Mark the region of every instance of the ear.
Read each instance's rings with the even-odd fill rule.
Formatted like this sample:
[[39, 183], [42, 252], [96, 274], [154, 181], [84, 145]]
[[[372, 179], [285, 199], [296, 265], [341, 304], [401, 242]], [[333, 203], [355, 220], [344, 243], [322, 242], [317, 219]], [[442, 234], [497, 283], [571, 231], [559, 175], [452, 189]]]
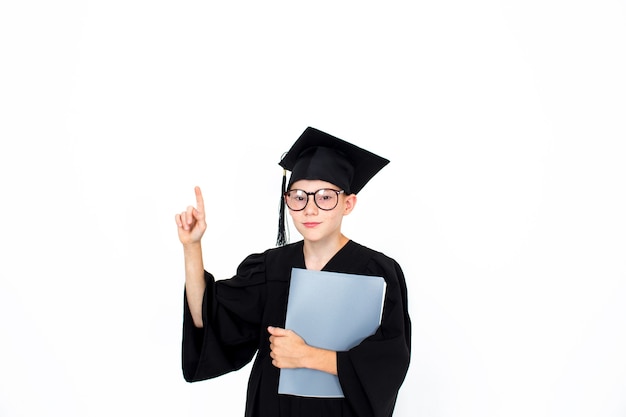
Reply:
[[351, 213], [351, 212], [354, 208], [357, 202], [357, 198], [356, 194], [351, 194], [347, 196], [346, 195], [344, 202], [344, 213], [342, 214], [347, 215]]

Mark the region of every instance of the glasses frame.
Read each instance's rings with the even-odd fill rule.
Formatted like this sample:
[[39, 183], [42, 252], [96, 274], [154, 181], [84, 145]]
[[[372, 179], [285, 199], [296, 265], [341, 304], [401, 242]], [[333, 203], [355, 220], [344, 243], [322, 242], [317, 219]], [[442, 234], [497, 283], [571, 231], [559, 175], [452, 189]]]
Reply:
[[[329, 211], [333, 210], [337, 207], [339, 200], [339, 194], [345, 193], [345, 190], [338, 190], [330, 188], [322, 188], [312, 192], [307, 192], [301, 189], [291, 189], [287, 191], [283, 194], [284, 201], [288, 208], [292, 211], [303, 211], [307, 206], [309, 202], [309, 197], [312, 196], [314, 197], [313, 200], [316, 206], [321, 210], [325, 211]], [[335, 205], [331, 208], [323, 208], [318, 205], [315, 195], [322, 190], [336, 192], [337, 198]], [[287, 201], [287, 195], [294, 191], [300, 191], [307, 196], [307, 200], [304, 206], [300, 209], [294, 209], [290, 207]]]

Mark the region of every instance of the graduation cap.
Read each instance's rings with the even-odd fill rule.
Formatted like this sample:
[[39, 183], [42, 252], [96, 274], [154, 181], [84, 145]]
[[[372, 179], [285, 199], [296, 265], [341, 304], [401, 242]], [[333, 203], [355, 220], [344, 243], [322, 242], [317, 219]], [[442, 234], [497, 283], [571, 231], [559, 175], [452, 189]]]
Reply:
[[[356, 194], [365, 186], [368, 181], [387, 165], [390, 161], [357, 146], [312, 127], [307, 127], [288, 152], [284, 154], [279, 164], [284, 168], [281, 192], [281, 200], [277, 246], [283, 246], [286, 242], [284, 216], [285, 205], [284, 200], [284, 192], [295, 182], [302, 179], [327, 181], [335, 185], [349, 194]], [[286, 170], [292, 171], [288, 185], [286, 183]]]

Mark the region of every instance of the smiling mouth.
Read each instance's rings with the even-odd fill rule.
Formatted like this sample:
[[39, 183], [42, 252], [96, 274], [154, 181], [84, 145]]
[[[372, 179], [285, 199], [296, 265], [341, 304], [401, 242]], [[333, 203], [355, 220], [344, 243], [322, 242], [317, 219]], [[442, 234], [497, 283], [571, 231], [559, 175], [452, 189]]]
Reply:
[[320, 224], [319, 222], [307, 222], [303, 223], [304, 226], [308, 228], [311, 228], [316, 226]]

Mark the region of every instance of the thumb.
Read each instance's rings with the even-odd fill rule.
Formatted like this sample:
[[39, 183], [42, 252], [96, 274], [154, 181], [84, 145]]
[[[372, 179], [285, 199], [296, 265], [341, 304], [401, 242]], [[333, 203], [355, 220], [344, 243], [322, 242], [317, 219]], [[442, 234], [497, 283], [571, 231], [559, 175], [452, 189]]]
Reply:
[[290, 331], [282, 328], [270, 326], [268, 326], [267, 330], [271, 335], [280, 337], [281, 336], [286, 336], [288, 333]]

